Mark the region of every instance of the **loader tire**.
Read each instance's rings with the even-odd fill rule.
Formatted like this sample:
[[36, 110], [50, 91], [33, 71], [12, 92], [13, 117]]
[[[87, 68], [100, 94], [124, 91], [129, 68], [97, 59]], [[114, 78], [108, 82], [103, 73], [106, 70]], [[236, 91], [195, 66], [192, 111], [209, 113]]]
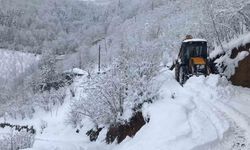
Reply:
[[185, 71], [183, 66], [182, 65], [179, 69], [179, 76], [178, 74], [179, 79], [178, 79], [180, 84], [183, 85], [185, 83], [186, 79]]
[[178, 83], [179, 81], [179, 70], [176, 65], [175, 70], [175, 78], [177, 81]]

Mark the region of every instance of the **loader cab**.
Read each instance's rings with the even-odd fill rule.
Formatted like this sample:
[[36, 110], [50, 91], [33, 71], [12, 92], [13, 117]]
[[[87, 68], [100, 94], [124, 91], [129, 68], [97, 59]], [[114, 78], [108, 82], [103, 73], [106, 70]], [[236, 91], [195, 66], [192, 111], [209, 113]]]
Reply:
[[198, 76], [201, 75], [207, 75], [210, 73], [208, 60], [207, 41], [203, 39], [194, 39], [190, 38], [192, 39], [188, 39], [184, 40], [181, 44], [181, 47], [179, 52], [178, 57], [175, 63], [175, 76], [177, 81], [182, 85], [183, 85], [188, 78], [194, 75]]
[[181, 47], [178, 57], [178, 59], [180, 59], [182, 64], [188, 64], [190, 59], [190, 58], [195, 57], [200, 57], [206, 59], [207, 59], [208, 55], [207, 48], [207, 41], [202, 39], [188, 39], [183, 41]]

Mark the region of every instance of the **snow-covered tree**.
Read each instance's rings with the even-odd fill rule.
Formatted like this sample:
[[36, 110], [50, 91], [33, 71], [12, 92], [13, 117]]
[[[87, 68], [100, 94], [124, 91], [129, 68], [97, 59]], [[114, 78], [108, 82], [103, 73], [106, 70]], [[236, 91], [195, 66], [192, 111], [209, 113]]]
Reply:
[[[93, 77], [84, 85], [81, 86], [85, 87], [84, 89], [84, 93], [81, 94], [81, 98], [74, 101], [72, 105], [71, 117], [80, 116], [83, 118], [86, 117], [90, 118], [95, 124], [100, 125], [106, 124], [108, 125], [119, 122], [122, 122], [130, 118], [135, 111], [139, 111], [141, 106], [144, 103], [149, 103], [154, 101], [157, 97], [157, 91], [159, 87], [156, 86], [157, 84], [153, 82], [153, 78], [158, 74], [159, 68], [161, 58], [160, 53], [148, 50], [139, 49], [141, 50], [126, 50], [122, 51], [120, 56], [117, 60], [108, 71], [104, 74], [98, 74]], [[72, 118], [69, 120], [73, 120]]]

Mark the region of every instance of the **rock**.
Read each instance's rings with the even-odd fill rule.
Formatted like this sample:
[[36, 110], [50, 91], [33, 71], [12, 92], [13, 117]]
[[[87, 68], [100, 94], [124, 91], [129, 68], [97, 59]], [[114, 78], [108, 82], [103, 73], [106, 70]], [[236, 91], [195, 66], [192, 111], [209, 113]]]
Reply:
[[132, 118], [128, 122], [124, 124], [120, 124], [112, 125], [109, 129], [106, 135], [106, 142], [109, 143], [113, 143], [117, 138], [117, 143], [121, 143], [127, 136], [132, 137], [141, 129], [141, 127], [145, 125], [146, 123], [142, 114], [142, 112], [136, 112]]
[[77, 128], [76, 133], [79, 133], [81, 131], [78, 129]]
[[89, 136], [90, 141], [96, 141], [99, 135], [99, 134], [103, 128], [99, 128], [95, 129], [92, 129], [87, 132], [86, 135]]
[[[230, 77], [230, 80], [234, 86], [235, 85], [245, 87], [246, 87], [250, 88], [250, 53], [248, 56], [241, 61], [239, 63], [237, 68], [235, 68], [235, 74]], [[233, 49], [230, 57], [233, 59], [234, 58], [238, 55], [239, 52], [245, 51], [249, 51], [250, 47], [250, 43], [249, 43], [244, 46], [240, 46], [239, 48], [235, 48]]]

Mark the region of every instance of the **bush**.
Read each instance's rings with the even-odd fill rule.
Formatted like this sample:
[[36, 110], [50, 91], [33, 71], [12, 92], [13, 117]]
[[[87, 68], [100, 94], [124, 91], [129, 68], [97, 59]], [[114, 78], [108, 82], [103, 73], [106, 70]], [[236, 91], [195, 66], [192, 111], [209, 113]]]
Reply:
[[[128, 120], [132, 116], [133, 112], [138, 111], [145, 102], [153, 102], [157, 97], [159, 86], [158, 88], [157, 83], [153, 82], [154, 77], [158, 74], [159, 68], [160, 56], [158, 52], [153, 52], [149, 53], [144, 50], [136, 50], [134, 51], [123, 51], [119, 58], [105, 74], [98, 74], [89, 79], [88, 82], [83, 85], [84, 89], [84, 93], [81, 93], [80, 98], [72, 103], [71, 113], [71, 117], [81, 116], [82, 118], [87, 117], [91, 119], [96, 125], [109, 125], [114, 124]], [[78, 119], [74, 123], [82, 121]], [[70, 120], [74, 120], [72, 117]]]
[[38, 106], [46, 111], [53, 111], [51, 110], [55, 107], [57, 107], [63, 104], [65, 96], [66, 96], [65, 88], [61, 88], [57, 90], [53, 89], [49, 91], [45, 91], [41, 93], [36, 93], [34, 96], [34, 101], [36, 105], [37, 106]]
[[34, 137], [35, 135], [31, 133], [25, 131], [17, 132], [12, 130], [11, 133], [10, 133], [3, 137], [3, 139], [0, 139], [0, 150], [14, 150], [30, 148], [33, 146], [34, 141]]

